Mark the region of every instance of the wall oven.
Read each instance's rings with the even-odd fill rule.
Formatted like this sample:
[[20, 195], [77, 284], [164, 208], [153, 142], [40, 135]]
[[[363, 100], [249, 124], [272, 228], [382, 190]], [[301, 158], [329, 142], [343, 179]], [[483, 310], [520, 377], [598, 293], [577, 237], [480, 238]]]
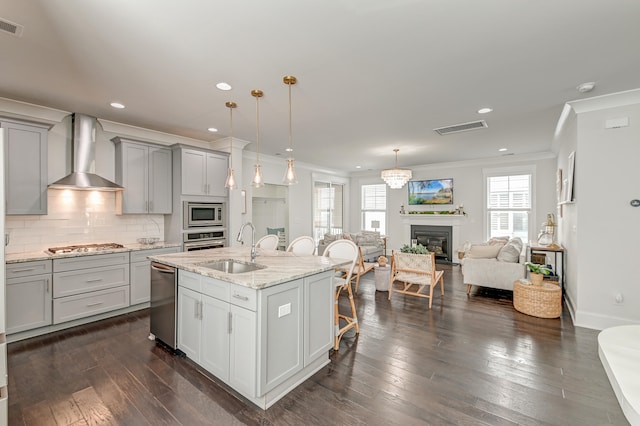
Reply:
[[203, 250], [215, 248], [221, 248], [227, 246], [226, 233], [226, 229], [220, 229], [218, 230], [214, 230], [187, 232], [183, 234], [183, 239], [184, 251], [188, 251]]
[[185, 201], [183, 204], [184, 230], [202, 227], [224, 226], [224, 204], [220, 203], [210, 203]]

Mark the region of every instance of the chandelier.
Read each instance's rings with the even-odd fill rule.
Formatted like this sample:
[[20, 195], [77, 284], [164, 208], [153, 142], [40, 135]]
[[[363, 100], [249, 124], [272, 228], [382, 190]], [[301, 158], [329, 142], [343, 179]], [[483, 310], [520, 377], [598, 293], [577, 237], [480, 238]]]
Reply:
[[297, 183], [297, 179], [295, 175], [294, 167], [293, 148], [292, 130], [291, 107], [291, 86], [297, 83], [297, 79], [293, 76], [288, 75], [283, 77], [283, 82], [288, 85], [289, 91], [289, 148], [286, 149], [289, 153], [289, 157], [287, 160], [287, 168], [282, 182], [288, 185], [292, 185]]
[[227, 178], [225, 184], [225, 188], [230, 189], [236, 189], [237, 187], [233, 167], [233, 109], [237, 107], [237, 103], [228, 101], [224, 105], [229, 108], [230, 114], [230, 152], [228, 173]]
[[411, 179], [412, 175], [412, 171], [407, 169], [401, 169], [397, 167], [397, 158], [399, 149], [392, 150], [395, 152], [395, 165], [393, 169], [387, 169], [382, 171], [381, 177], [387, 184], [391, 189], [400, 189]]

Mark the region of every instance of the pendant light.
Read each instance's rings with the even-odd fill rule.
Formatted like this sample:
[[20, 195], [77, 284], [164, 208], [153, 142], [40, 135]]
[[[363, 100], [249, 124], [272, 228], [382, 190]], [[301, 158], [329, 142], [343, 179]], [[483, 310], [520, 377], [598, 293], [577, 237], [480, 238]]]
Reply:
[[227, 178], [225, 184], [225, 188], [230, 189], [236, 189], [237, 186], [234, 174], [233, 165], [233, 109], [237, 107], [237, 103], [228, 101], [224, 104], [229, 108], [230, 114], [230, 149], [229, 166]]
[[401, 169], [397, 167], [397, 158], [399, 149], [392, 150], [395, 152], [395, 165], [393, 169], [389, 169], [383, 170], [381, 174], [381, 178], [385, 181], [390, 188], [395, 189], [399, 189], [403, 187], [412, 177], [412, 171], [407, 169]]
[[255, 172], [252, 183], [252, 187], [258, 188], [263, 185], [263, 180], [261, 171], [261, 167], [259, 161], [259, 151], [260, 147], [259, 138], [259, 99], [264, 95], [262, 91], [258, 89], [251, 90], [251, 94], [256, 100], [256, 157]]
[[292, 129], [292, 125], [291, 112], [292, 108], [291, 95], [291, 86], [297, 83], [297, 79], [293, 76], [288, 75], [283, 77], [283, 82], [288, 85], [289, 95], [289, 147], [287, 150], [289, 153], [289, 157], [287, 160], [287, 167], [283, 181], [286, 185], [292, 185], [297, 183], [294, 167]]

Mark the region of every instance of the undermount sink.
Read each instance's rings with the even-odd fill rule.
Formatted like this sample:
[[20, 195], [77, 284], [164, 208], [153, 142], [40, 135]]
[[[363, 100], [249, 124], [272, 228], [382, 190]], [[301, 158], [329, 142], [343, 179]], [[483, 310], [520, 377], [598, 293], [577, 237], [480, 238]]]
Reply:
[[234, 274], [250, 272], [266, 268], [266, 266], [252, 263], [243, 262], [231, 259], [227, 259], [225, 260], [221, 260], [208, 262], [198, 265], [198, 266], [212, 269], [220, 271], [225, 273]]

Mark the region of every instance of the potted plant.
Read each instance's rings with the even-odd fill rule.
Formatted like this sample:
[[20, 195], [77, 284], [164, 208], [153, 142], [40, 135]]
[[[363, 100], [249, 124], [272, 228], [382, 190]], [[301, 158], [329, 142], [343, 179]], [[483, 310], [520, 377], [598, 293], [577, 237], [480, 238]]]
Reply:
[[527, 262], [526, 265], [530, 273], [530, 279], [533, 285], [541, 285], [544, 277], [544, 275], [551, 275], [551, 270], [544, 265]]
[[418, 244], [412, 247], [408, 245], [405, 244], [401, 249], [402, 254], [403, 253], [424, 254], [429, 254], [429, 252], [427, 248], [421, 244]]

